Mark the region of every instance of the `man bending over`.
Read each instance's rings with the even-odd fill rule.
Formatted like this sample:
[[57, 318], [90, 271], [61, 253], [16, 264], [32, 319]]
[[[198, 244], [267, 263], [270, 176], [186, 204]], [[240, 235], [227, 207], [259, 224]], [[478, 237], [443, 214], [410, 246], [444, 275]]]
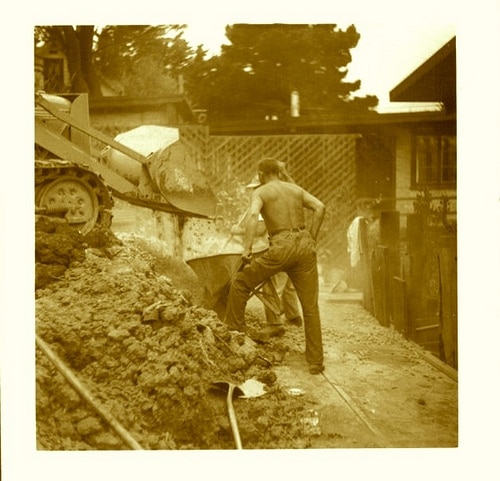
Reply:
[[[325, 206], [321, 201], [296, 184], [280, 180], [280, 162], [271, 158], [265, 158], [258, 163], [258, 174], [262, 185], [253, 192], [251, 200], [243, 243], [244, 243], [243, 259], [248, 262], [236, 275], [230, 288], [225, 319], [230, 329], [245, 332], [245, 310], [247, 302], [253, 289], [279, 272], [286, 272], [295, 287], [303, 312], [306, 350], [305, 355], [311, 374], [319, 374], [324, 370], [322, 336], [318, 300], [319, 287], [316, 248], [316, 238], [325, 214]], [[264, 220], [269, 236], [269, 249], [263, 255], [252, 258], [252, 244], [258, 223], [259, 212]], [[310, 230], [305, 229], [305, 209], [311, 210], [313, 214]]]

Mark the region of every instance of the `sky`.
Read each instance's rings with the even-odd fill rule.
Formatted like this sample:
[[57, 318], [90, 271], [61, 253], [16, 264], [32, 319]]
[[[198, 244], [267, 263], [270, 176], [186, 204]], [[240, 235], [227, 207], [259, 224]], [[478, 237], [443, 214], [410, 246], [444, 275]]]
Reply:
[[[455, 35], [456, 26], [451, 23], [442, 22], [438, 24], [402, 22], [390, 22], [372, 21], [365, 19], [360, 15], [353, 14], [350, 21], [337, 24], [343, 31], [351, 24], [355, 25], [358, 32], [361, 36], [357, 46], [351, 50], [352, 62], [347, 66], [348, 72], [346, 81], [361, 80], [361, 88], [352, 93], [356, 96], [375, 95], [379, 98], [379, 107], [389, 110], [389, 92]], [[188, 24], [184, 36], [193, 47], [202, 44], [212, 55], [219, 54], [220, 45], [228, 42], [224, 34], [225, 23], [201, 23], [193, 22]], [[333, 14], [331, 18], [324, 18], [323, 23], [337, 23]]]

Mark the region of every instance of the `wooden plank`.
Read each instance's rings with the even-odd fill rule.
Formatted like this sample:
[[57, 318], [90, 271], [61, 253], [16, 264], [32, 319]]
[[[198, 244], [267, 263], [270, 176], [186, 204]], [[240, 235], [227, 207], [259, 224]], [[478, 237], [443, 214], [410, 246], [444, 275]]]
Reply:
[[420, 332], [428, 330], [439, 329], [441, 325], [437, 324], [432, 324], [434, 325], [428, 325], [420, 327], [416, 327], [415, 330], [418, 332]]
[[445, 374], [452, 379], [458, 383], [458, 371], [452, 367], [442, 361], [432, 354], [428, 352], [422, 351], [424, 352], [420, 352], [421, 357], [423, 358], [430, 364], [441, 372]]

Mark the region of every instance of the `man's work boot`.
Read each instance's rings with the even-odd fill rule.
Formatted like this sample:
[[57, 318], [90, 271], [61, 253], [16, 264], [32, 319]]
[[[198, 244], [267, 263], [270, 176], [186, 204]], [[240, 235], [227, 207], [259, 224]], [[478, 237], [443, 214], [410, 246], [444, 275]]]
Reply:
[[285, 329], [282, 324], [278, 324], [274, 325], [270, 325], [256, 332], [249, 337], [256, 342], [265, 343], [269, 342], [271, 337], [278, 337], [284, 335]]
[[292, 319], [287, 319], [287, 322], [292, 325], [299, 327], [302, 325], [302, 318], [298, 316], [299, 317], [290, 318]]
[[323, 364], [318, 365], [316, 364], [313, 364], [309, 365], [309, 373], [314, 375], [319, 374], [323, 372], [325, 368]]

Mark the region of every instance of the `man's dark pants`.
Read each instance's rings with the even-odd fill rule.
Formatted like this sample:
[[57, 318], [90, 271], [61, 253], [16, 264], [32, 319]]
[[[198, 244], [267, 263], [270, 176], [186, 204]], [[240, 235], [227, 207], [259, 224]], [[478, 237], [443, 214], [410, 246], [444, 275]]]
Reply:
[[307, 230], [296, 231], [286, 230], [278, 233], [270, 237], [269, 248], [264, 254], [256, 257], [237, 274], [231, 284], [227, 306], [225, 319], [229, 329], [245, 332], [245, 309], [252, 290], [278, 272], [286, 272], [293, 283], [300, 301], [303, 313], [306, 347], [305, 356], [309, 365], [321, 366], [323, 362], [323, 351], [321, 325], [319, 312], [318, 295], [319, 290], [316, 248], [315, 241]]

